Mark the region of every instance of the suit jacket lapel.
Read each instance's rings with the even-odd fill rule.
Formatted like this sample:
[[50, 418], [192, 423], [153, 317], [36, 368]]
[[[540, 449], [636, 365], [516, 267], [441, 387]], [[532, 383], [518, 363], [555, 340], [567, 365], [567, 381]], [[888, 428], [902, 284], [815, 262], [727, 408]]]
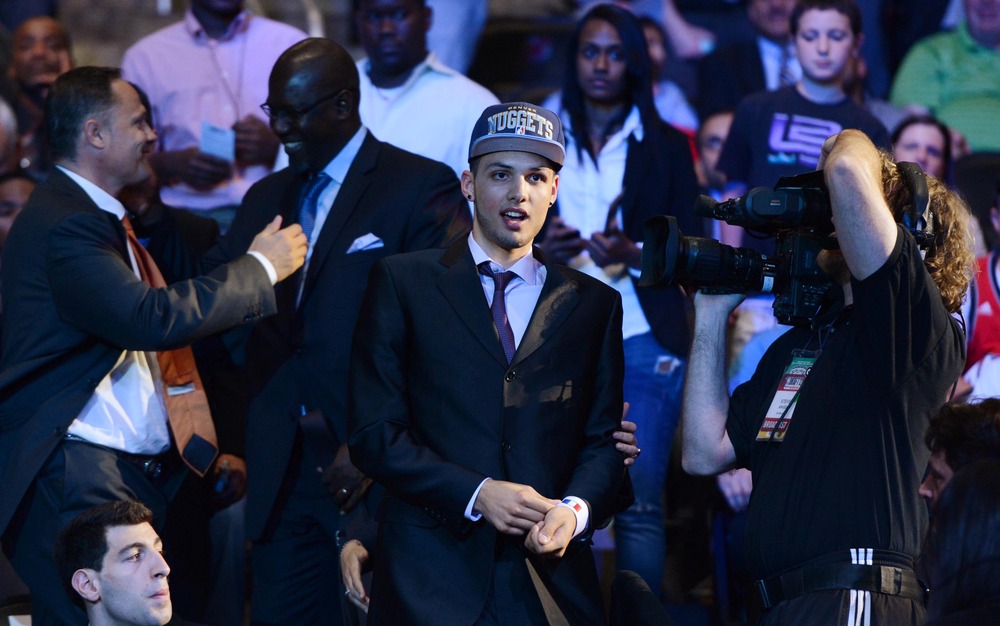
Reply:
[[369, 174], [375, 167], [379, 151], [379, 142], [369, 132], [366, 136], [341, 185], [330, 211], [316, 240], [310, 260], [302, 297], [303, 303], [310, 293], [322, 266], [333, 248], [350, 216], [359, 208], [361, 199], [371, 182]]
[[462, 238], [445, 251], [441, 258], [441, 262], [447, 269], [439, 276], [437, 283], [445, 297], [474, 335], [505, 369], [508, 364], [490, 313], [474, 261], [466, 239]]
[[[547, 274], [542, 290], [524, 335], [519, 344], [513, 359], [513, 363], [523, 361], [542, 345], [546, 339], [550, 337], [577, 306], [580, 298], [575, 283], [562, 274], [556, 266], [546, 263]], [[543, 260], [540, 252], [536, 247], [534, 254], [539, 260]]]
[[[454, 309], [476, 337], [501, 365], [508, 365], [488, 308], [482, 286], [466, 240], [462, 239], [451, 246], [441, 258], [441, 263], [448, 268], [438, 279], [438, 285]], [[554, 265], [546, 264], [547, 276], [527, 328], [513, 357], [512, 365], [524, 360], [540, 347], [558, 328], [579, 303], [579, 296], [575, 283], [564, 276]], [[537, 247], [534, 251], [536, 258], [545, 262]]]

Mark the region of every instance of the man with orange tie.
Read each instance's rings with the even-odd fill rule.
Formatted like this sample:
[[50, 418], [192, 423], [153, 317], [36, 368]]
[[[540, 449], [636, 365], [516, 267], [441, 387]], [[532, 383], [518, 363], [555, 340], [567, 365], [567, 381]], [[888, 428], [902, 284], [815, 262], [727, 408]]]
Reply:
[[298, 224], [282, 229], [279, 219], [267, 225], [249, 245], [246, 254], [204, 276], [166, 286], [155, 265], [131, 233], [125, 210], [115, 197], [124, 185], [140, 182], [150, 174], [146, 160], [156, 138], [135, 89], [121, 78], [118, 69], [85, 67], [63, 74], [52, 87], [46, 107], [46, 123], [56, 169], [35, 191], [10, 234], [4, 252], [2, 297], [7, 304], [0, 376], [0, 524], [5, 552], [32, 593], [33, 624], [86, 624], [86, 615], [66, 596], [53, 563], [52, 546], [58, 530], [81, 511], [103, 501], [137, 499], [153, 509], [155, 525], [162, 528], [167, 504], [187, 467], [201, 475], [211, 470], [216, 454], [214, 430], [187, 344], [206, 335], [275, 313], [274, 285], [301, 267], [307, 246]]

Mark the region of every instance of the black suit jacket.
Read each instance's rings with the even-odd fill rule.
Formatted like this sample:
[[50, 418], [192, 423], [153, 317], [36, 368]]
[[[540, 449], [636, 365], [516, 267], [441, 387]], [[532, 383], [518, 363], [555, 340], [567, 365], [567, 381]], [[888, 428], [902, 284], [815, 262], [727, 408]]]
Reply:
[[734, 111], [742, 98], [752, 93], [766, 89], [766, 79], [758, 45], [756, 40], [737, 43], [720, 48], [702, 60], [699, 75], [699, 89], [698, 108], [701, 119], [721, 111]]
[[124, 349], [158, 351], [182, 346], [207, 335], [272, 314], [277, 310], [274, 295], [265, 271], [258, 261], [244, 254], [201, 278], [175, 283], [164, 289], [151, 289], [132, 273], [123, 226], [113, 215], [99, 209], [76, 182], [57, 169], [34, 192], [11, 231], [4, 248], [2, 294], [5, 307], [3, 356], [0, 362], [0, 504], [0, 531], [4, 530], [31, 482]]
[[[298, 421], [303, 411], [321, 411], [335, 442], [345, 443], [347, 376], [351, 339], [371, 263], [389, 254], [442, 247], [466, 235], [471, 227], [471, 215], [454, 173], [447, 166], [381, 142], [368, 133], [347, 174], [321, 231], [315, 238], [299, 306], [295, 301], [301, 276], [294, 276], [276, 286], [278, 314], [255, 325], [246, 345], [247, 383], [250, 405], [247, 422], [246, 459], [248, 466], [247, 527], [250, 539], [262, 539], [276, 503], [294, 447]], [[249, 190], [231, 227], [218, 246], [207, 253], [201, 265], [207, 270], [244, 252], [256, 234], [278, 214], [285, 224], [294, 223], [305, 178], [288, 168], [264, 178]], [[357, 238], [370, 234], [377, 236], [382, 245], [348, 253]], [[331, 461], [336, 450], [328, 450]]]
[[[464, 517], [465, 508], [479, 484], [487, 476], [533, 486], [543, 496], [559, 499], [572, 494], [589, 502], [591, 525], [614, 514], [625, 471], [611, 436], [621, 418], [623, 369], [621, 296], [604, 284], [562, 266], [546, 265], [547, 277], [527, 329], [509, 366], [504, 356], [468, 244], [462, 240], [444, 252], [431, 251], [388, 258], [373, 265], [352, 351], [349, 418], [352, 461], [364, 472], [385, 485], [388, 493], [378, 512], [380, 525], [372, 593], [371, 624], [472, 624], [485, 606], [498, 532], [484, 520], [473, 523]], [[603, 613], [591, 551], [584, 541], [573, 541], [562, 559], [530, 559], [572, 624], [602, 623]]]

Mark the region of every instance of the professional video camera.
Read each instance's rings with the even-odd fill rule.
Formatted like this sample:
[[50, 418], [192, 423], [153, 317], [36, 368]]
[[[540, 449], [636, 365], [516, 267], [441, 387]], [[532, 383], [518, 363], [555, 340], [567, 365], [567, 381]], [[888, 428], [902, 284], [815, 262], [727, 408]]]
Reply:
[[[781, 324], [809, 323], [816, 316], [827, 292], [835, 283], [817, 264], [817, 256], [822, 249], [836, 249], [829, 195], [821, 170], [779, 179], [773, 190], [758, 186], [739, 198], [722, 202], [701, 195], [694, 208], [696, 214], [740, 226], [755, 235], [775, 238], [775, 253], [767, 256], [752, 249], [725, 245], [714, 239], [683, 236], [672, 216], [656, 216], [646, 222], [639, 286], [660, 287], [677, 284], [711, 293], [745, 293], [753, 291], [775, 294], [773, 312]], [[927, 206], [927, 189], [923, 173], [915, 163], [898, 163], [899, 168], [913, 198], [913, 206], [904, 214], [904, 223], [915, 236], [921, 248], [926, 248], [932, 237], [924, 216]]]

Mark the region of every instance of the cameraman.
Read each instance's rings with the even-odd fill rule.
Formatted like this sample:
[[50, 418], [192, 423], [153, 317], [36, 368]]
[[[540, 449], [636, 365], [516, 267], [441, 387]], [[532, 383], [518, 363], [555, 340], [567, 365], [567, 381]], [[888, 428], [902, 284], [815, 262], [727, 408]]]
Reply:
[[843, 289], [843, 300], [808, 324], [794, 328], [778, 339], [765, 354], [752, 378], [727, 398], [724, 363], [727, 317], [744, 296], [695, 294], [695, 335], [685, 386], [682, 426], [683, 468], [695, 474], [715, 474], [733, 467], [748, 467], [754, 474], [754, 492], [749, 504], [748, 559], [768, 624], [922, 624], [921, 588], [911, 570], [927, 525], [927, 511], [917, 492], [929, 455], [921, 440], [931, 415], [945, 400], [950, 386], [961, 373], [965, 355], [962, 328], [949, 314], [957, 310], [969, 279], [972, 258], [965, 205], [937, 179], [926, 178], [934, 237], [924, 261], [912, 235], [899, 224], [911, 195], [897, 168], [862, 132], [846, 130], [824, 142], [819, 165], [824, 168], [840, 250], [821, 252], [818, 263]]

